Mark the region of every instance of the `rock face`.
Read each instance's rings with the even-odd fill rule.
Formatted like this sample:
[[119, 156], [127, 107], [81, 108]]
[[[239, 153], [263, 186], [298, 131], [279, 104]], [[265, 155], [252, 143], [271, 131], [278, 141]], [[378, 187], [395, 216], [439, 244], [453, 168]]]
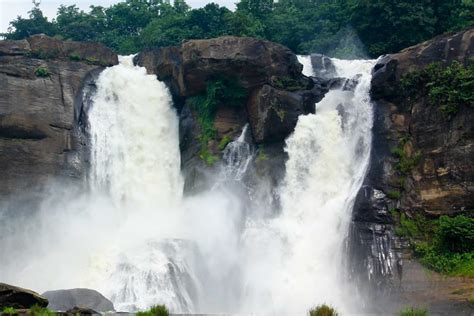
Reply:
[[[454, 60], [464, 64], [474, 57], [474, 28], [462, 32], [444, 35], [380, 59], [374, 69], [371, 92], [375, 110], [373, 133], [373, 145], [369, 170], [363, 185], [356, 199], [353, 215], [351, 250], [354, 257], [352, 269], [367, 277], [375, 288], [375, 293], [380, 294], [381, 284], [396, 284], [402, 278], [403, 262], [411, 255], [406, 241], [395, 236], [390, 210], [396, 208], [408, 214], [420, 213], [429, 216], [470, 212], [474, 207], [474, 168], [472, 162], [474, 155], [474, 109], [466, 106], [460, 106], [459, 112], [450, 117], [445, 117], [438, 107], [430, 105], [426, 96], [418, 97], [415, 102], [407, 99], [400, 90], [400, 81], [410, 72], [424, 68], [434, 62], [449, 66]], [[395, 155], [396, 150], [401, 151], [401, 155], [413, 161], [413, 165], [402, 173], [396, 164], [400, 164], [400, 154]], [[434, 299], [431, 304], [445, 304]], [[407, 292], [400, 295], [412, 295]], [[370, 271], [367, 276], [367, 265]]]
[[94, 290], [81, 288], [76, 289], [60, 290], [52, 291], [48, 291], [42, 294], [45, 297], [49, 300], [48, 308], [54, 311], [68, 311], [76, 307], [91, 309], [95, 311], [102, 312], [114, 311], [115, 310], [112, 302], [105, 297], [100, 293]]
[[93, 78], [107, 65], [112, 65], [118, 62], [116, 55], [101, 44], [61, 41], [42, 35], [37, 35], [21, 41], [0, 41], [0, 161], [1, 169], [0, 196], [4, 197], [27, 192], [40, 189], [53, 179], [68, 181], [82, 178], [86, 162], [84, 128], [83, 91], [93, 88]]
[[35, 305], [42, 307], [46, 307], [48, 304], [48, 300], [44, 297], [33, 291], [10, 285], [2, 283], [0, 283], [0, 310], [6, 307], [12, 307], [16, 309], [28, 309]]
[[[374, 152], [369, 175], [370, 181], [376, 188], [386, 193], [392, 190], [401, 191], [398, 208], [438, 215], [460, 212], [474, 209], [474, 166], [471, 161], [474, 156], [474, 109], [463, 105], [457, 114], [448, 118], [437, 108], [429, 105], [425, 97], [411, 104], [406, 100], [400, 98], [396, 90], [402, 77], [412, 71], [423, 68], [434, 62], [450, 65], [454, 60], [465, 64], [474, 57], [474, 28], [463, 32], [443, 36], [407, 49], [399, 53], [385, 57], [375, 66], [371, 92], [376, 105], [376, 117], [374, 129]], [[412, 158], [416, 153], [420, 159], [406, 177], [404, 183], [400, 183], [395, 166], [397, 159], [390, 151], [399, 146], [402, 136], [406, 139], [403, 149], [404, 155]]]
[[180, 114], [180, 128], [182, 161], [187, 183], [190, 177], [196, 179], [204, 175], [197, 170], [206, 167], [199, 163], [199, 145], [197, 140], [202, 132], [195, 109], [189, 106], [188, 101], [193, 96], [205, 94], [209, 83], [214, 80], [223, 79], [233, 82], [246, 91], [247, 99], [239, 106], [219, 105], [214, 116], [213, 125], [217, 136], [207, 144], [212, 155], [220, 156], [219, 144], [223, 138], [235, 139], [241, 132], [244, 125], [248, 123], [252, 133], [254, 143], [259, 144], [279, 143], [283, 148], [283, 141], [294, 129], [299, 115], [314, 112], [314, 104], [321, 99], [328, 90], [328, 84], [308, 78], [302, 74], [302, 66], [292, 52], [287, 48], [278, 44], [253, 38], [226, 36], [207, 40], [192, 40], [185, 42], [179, 47], [165, 47], [142, 52], [135, 59], [135, 63], [147, 68], [148, 73], [156, 74], [159, 79], [166, 82], [172, 93]]

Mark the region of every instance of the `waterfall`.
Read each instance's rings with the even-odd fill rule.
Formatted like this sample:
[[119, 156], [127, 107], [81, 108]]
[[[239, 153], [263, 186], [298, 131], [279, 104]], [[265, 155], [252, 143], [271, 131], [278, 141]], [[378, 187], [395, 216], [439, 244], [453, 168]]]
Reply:
[[[151, 230], [150, 234], [136, 233], [143, 228], [144, 222], [163, 219], [167, 221], [179, 207], [183, 185], [180, 172], [180, 162], [178, 124], [178, 119], [171, 100], [171, 96], [166, 86], [152, 75], [147, 75], [145, 68], [133, 66], [133, 56], [120, 57], [120, 64], [104, 71], [97, 80], [98, 90], [89, 114], [92, 155], [91, 182], [92, 189], [96, 191], [106, 191], [111, 197], [119, 212], [124, 213], [122, 232], [129, 240], [125, 243], [119, 240], [102, 259], [108, 262], [105, 268], [98, 272], [101, 278], [98, 285], [112, 300], [119, 310], [144, 309], [157, 302], [163, 303], [173, 310], [184, 311], [193, 309], [193, 292], [196, 285], [189, 262], [189, 257], [194, 255], [195, 251], [192, 244], [172, 236], [164, 238]], [[180, 234], [173, 230], [172, 234]]]
[[[369, 161], [371, 141], [372, 111], [369, 95], [372, 61], [357, 60], [351, 61], [332, 59], [337, 75], [357, 82], [354, 89], [331, 90], [316, 106], [316, 113], [300, 116], [294, 132], [286, 141], [286, 173], [280, 187], [269, 190], [257, 175], [258, 166], [249, 126], [244, 126], [240, 136], [227, 145], [218, 166], [214, 169], [216, 181], [207, 190], [193, 196], [183, 196], [183, 181], [180, 170], [178, 119], [167, 87], [143, 68], [134, 66], [131, 56], [120, 58], [120, 64], [102, 71], [97, 82], [97, 91], [88, 114], [91, 154], [90, 191], [81, 195], [64, 195], [49, 203], [29, 225], [15, 230], [29, 232], [34, 238], [23, 238], [28, 247], [14, 252], [16, 256], [7, 267], [1, 269], [6, 281], [43, 290], [78, 287], [95, 288], [112, 300], [119, 311], [133, 311], [147, 308], [154, 304], [166, 304], [172, 312], [259, 314], [264, 315], [305, 315], [311, 306], [323, 303], [332, 304], [343, 313], [356, 310], [350, 301], [351, 286], [343, 276], [345, 256], [344, 249], [355, 196], [361, 185]], [[316, 75], [309, 56], [298, 56], [306, 75]], [[270, 194], [278, 195], [278, 204], [271, 203]], [[16, 261], [26, 262], [22, 269], [15, 266]]]
[[152, 206], [158, 204], [173, 205], [181, 199], [182, 181], [180, 173], [180, 162], [178, 124], [177, 115], [172, 105], [171, 95], [164, 84], [151, 75], [146, 75], [145, 68], [133, 67], [133, 56], [120, 57], [120, 64], [103, 72], [97, 82], [98, 89], [93, 106], [89, 113], [92, 156], [91, 184], [94, 190], [107, 189], [117, 203], [129, 203]]
[[[266, 309], [266, 314], [285, 315], [303, 315], [314, 304], [329, 303], [346, 312], [354, 311], [350, 303], [348, 287], [343, 277], [344, 243], [348, 233], [354, 199], [361, 186], [368, 166], [371, 144], [372, 106], [370, 102], [369, 91], [373, 61], [358, 60], [348, 61], [333, 59], [339, 77], [354, 78], [359, 82], [354, 91], [332, 90], [316, 106], [316, 114], [300, 116], [294, 132], [286, 141], [286, 150], [289, 156], [286, 166], [286, 176], [280, 191], [282, 206], [282, 213], [274, 219], [250, 227], [246, 233], [247, 252], [256, 257], [249, 263], [252, 267], [246, 277], [247, 286], [250, 292], [248, 305], [255, 309]], [[308, 64], [304, 63], [305, 73], [309, 74]]]

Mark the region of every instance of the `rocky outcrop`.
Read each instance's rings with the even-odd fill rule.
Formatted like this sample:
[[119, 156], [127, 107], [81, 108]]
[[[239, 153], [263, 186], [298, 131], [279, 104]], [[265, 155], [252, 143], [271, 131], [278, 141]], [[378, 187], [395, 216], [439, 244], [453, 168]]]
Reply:
[[[448, 116], [444, 115], [439, 107], [429, 104], [427, 95], [414, 98], [401, 90], [401, 83], [407, 74], [424, 68], [433, 63], [438, 63], [447, 66], [456, 61], [466, 65], [474, 56], [474, 28], [462, 32], [444, 35], [380, 59], [374, 68], [371, 93], [374, 107], [373, 143], [369, 170], [363, 185], [356, 198], [353, 214], [352, 233], [349, 246], [353, 257], [351, 269], [374, 287], [373, 295], [377, 296], [384, 291], [394, 291], [403, 296], [411, 296], [410, 292], [403, 288], [397, 289], [394, 285], [405, 282], [404, 262], [410, 262], [411, 250], [408, 241], [395, 236], [391, 211], [397, 209], [411, 216], [417, 214], [433, 217], [443, 214], [454, 214], [473, 211], [474, 207], [474, 171], [472, 161], [474, 154], [474, 108], [462, 105], [456, 114]], [[430, 298], [430, 311], [436, 311], [438, 305], [444, 308], [454, 303], [440, 302], [447, 297]]]
[[[400, 192], [400, 196], [392, 194], [392, 200], [397, 200], [399, 209], [424, 212], [437, 215], [461, 212], [474, 209], [474, 167], [471, 160], [474, 155], [474, 109], [467, 106], [461, 106], [457, 114], [447, 118], [437, 107], [429, 105], [427, 96], [422, 97], [413, 102], [403, 98], [399, 89], [402, 78], [410, 72], [424, 68], [433, 63], [448, 65], [455, 61], [465, 64], [474, 57], [474, 28], [462, 32], [441, 36], [413, 47], [408, 48], [399, 53], [384, 57], [375, 67], [372, 85], [372, 94], [376, 107], [376, 115], [374, 127], [374, 150], [368, 179], [371, 186], [386, 193], [393, 192]], [[404, 156], [409, 159], [417, 155], [416, 164], [402, 177], [396, 167], [400, 159], [391, 153], [400, 145]]]
[[62, 41], [42, 35], [37, 35], [21, 41], [0, 41], [0, 162], [1, 168], [0, 197], [13, 196], [21, 193], [22, 198], [26, 197], [28, 192], [41, 189], [54, 179], [69, 181], [82, 178], [87, 158], [84, 133], [84, 91], [93, 88], [93, 78], [107, 65], [112, 65], [118, 63], [117, 56], [112, 51], [99, 44]]
[[[218, 106], [214, 114], [213, 125], [216, 135], [205, 144], [206, 150], [216, 157], [222, 155], [222, 146], [219, 146], [223, 139], [234, 139], [239, 136], [244, 125], [248, 123], [252, 133], [254, 143], [259, 144], [278, 143], [282, 149], [284, 140], [294, 129], [299, 115], [315, 112], [314, 104], [321, 99], [328, 90], [328, 83], [310, 79], [302, 74], [302, 66], [292, 52], [287, 48], [278, 44], [253, 38], [226, 36], [213, 39], [185, 41], [180, 47], [168, 47], [149, 50], [140, 53], [135, 59], [136, 64], [146, 67], [148, 73], [156, 74], [159, 79], [167, 83], [171, 91], [180, 114], [180, 133], [183, 170], [186, 175], [186, 182], [204, 177], [204, 173], [198, 169], [208, 168], [198, 160], [203, 144], [198, 142], [202, 131], [196, 109], [189, 105], [189, 100], [193, 97], [206, 94], [209, 83], [218, 80], [226, 80], [243, 89], [247, 97], [241, 100], [241, 104], [237, 106], [223, 103]], [[231, 90], [223, 94], [232, 94]]]
[[28, 309], [35, 305], [42, 307], [46, 307], [48, 304], [48, 300], [44, 297], [33, 291], [10, 285], [4, 283], [0, 283], [0, 310], [7, 307], [11, 307], [17, 309]]
[[75, 289], [48, 291], [42, 294], [45, 297], [49, 300], [48, 309], [55, 311], [68, 311], [76, 307], [79, 307], [83, 309], [89, 309], [100, 312], [109, 312], [115, 310], [112, 302], [105, 297], [100, 293], [94, 290], [82, 288]]

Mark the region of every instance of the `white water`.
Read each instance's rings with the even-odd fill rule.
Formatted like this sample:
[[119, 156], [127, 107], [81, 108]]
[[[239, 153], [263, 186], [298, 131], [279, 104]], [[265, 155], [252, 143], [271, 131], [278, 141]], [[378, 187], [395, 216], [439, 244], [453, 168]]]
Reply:
[[[281, 191], [282, 213], [276, 219], [258, 224], [246, 232], [247, 246], [256, 258], [246, 278], [247, 286], [253, 292], [249, 297], [249, 304], [252, 311], [266, 305], [266, 314], [289, 315], [304, 315], [308, 308], [319, 303], [329, 303], [346, 313], [356, 308], [350, 304], [350, 285], [343, 279], [344, 243], [347, 235], [354, 200], [363, 180], [369, 161], [371, 141], [372, 109], [369, 97], [370, 75], [373, 61], [349, 61], [333, 60], [339, 76], [350, 78], [362, 73], [359, 84], [354, 92], [337, 90], [329, 92], [321, 102], [317, 104], [316, 114], [300, 116], [296, 129], [286, 142], [289, 159], [286, 164], [286, 177]], [[312, 74], [306, 63], [304, 73]]]
[[[91, 196], [81, 199], [65, 200], [54, 206], [47, 204], [40, 218], [45, 227], [35, 228], [36, 252], [25, 268], [11, 267], [5, 270], [5, 280], [41, 291], [60, 288], [89, 287], [97, 289], [113, 300], [118, 310], [143, 309], [153, 304], [164, 303], [175, 312], [223, 312], [265, 315], [304, 315], [311, 306], [322, 303], [330, 303], [342, 311], [350, 311], [354, 308], [347, 298], [351, 288], [343, 278], [344, 248], [353, 202], [367, 168], [370, 153], [372, 112], [369, 96], [371, 61], [350, 61], [334, 60], [338, 76], [350, 78], [362, 73], [355, 91], [331, 91], [317, 106], [317, 113], [300, 117], [294, 133], [288, 138], [286, 148], [289, 158], [286, 164], [286, 176], [279, 190], [282, 211], [275, 211], [265, 198], [242, 205], [246, 190], [236, 190], [254, 158], [253, 151], [248, 141], [248, 127], [244, 128], [240, 137], [226, 147], [220, 177], [236, 182], [231, 186], [212, 186], [208, 191], [192, 197], [183, 197], [179, 153], [178, 120], [165, 85], [146, 73], [145, 69], [132, 66], [131, 57], [124, 57], [121, 64], [103, 71], [98, 82], [98, 91], [89, 117], [92, 145]], [[304, 74], [314, 75], [309, 57], [298, 57], [304, 64]], [[250, 196], [265, 196], [267, 191], [255, 187]]]

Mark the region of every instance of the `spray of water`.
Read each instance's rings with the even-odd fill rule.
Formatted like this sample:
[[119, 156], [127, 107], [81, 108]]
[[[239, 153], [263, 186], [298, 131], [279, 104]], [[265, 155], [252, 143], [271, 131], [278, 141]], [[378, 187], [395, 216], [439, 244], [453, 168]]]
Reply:
[[[97, 289], [113, 300], [118, 310], [144, 309], [153, 304], [164, 303], [174, 312], [210, 312], [257, 313], [263, 315], [304, 315], [313, 304], [327, 302], [344, 311], [353, 310], [346, 298], [347, 285], [342, 277], [344, 240], [347, 234], [353, 200], [365, 175], [370, 153], [372, 111], [369, 96], [371, 61], [351, 61], [333, 60], [339, 76], [349, 78], [360, 75], [355, 91], [331, 91], [317, 106], [317, 113], [300, 117], [296, 129], [286, 142], [287, 161], [285, 178], [279, 192], [282, 207], [280, 211], [262, 212], [260, 208], [272, 208], [261, 201], [252, 201], [251, 196], [259, 196], [241, 183], [254, 158], [248, 127], [244, 128], [240, 137], [228, 145], [224, 153], [218, 185], [211, 185], [207, 191], [193, 197], [183, 197], [179, 155], [178, 120], [166, 87], [142, 68], [132, 66], [131, 57], [121, 58], [121, 63], [103, 72], [98, 81], [98, 91], [89, 115], [92, 157], [90, 180], [91, 192], [47, 199], [35, 219], [19, 223], [15, 234], [1, 243], [2, 251], [13, 251], [15, 258], [5, 261], [0, 270], [0, 279], [41, 291], [61, 288], [88, 287]], [[314, 75], [309, 57], [301, 57], [306, 75]], [[14, 250], [20, 239], [25, 246], [20, 250]]]

